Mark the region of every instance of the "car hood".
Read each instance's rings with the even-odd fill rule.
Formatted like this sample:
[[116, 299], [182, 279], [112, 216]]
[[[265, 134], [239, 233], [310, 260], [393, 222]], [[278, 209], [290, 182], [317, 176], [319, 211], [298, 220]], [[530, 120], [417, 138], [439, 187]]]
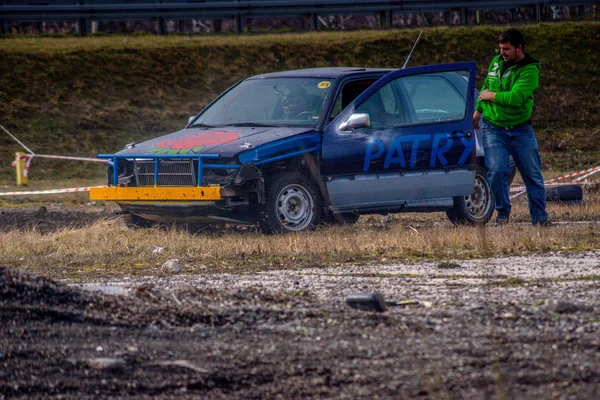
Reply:
[[226, 127], [222, 128], [188, 128], [144, 142], [120, 151], [117, 155], [183, 155], [206, 154], [216, 154], [222, 157], [233, 157], [240, 152], [254, 148], [263, 144], [268, 143], [300, 134], [313, 131], [313, 129], [302, 127]]

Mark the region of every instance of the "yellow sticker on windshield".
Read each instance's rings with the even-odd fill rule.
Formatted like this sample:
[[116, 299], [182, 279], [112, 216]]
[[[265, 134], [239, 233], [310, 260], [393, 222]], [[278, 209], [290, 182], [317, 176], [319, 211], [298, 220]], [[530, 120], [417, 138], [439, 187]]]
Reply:
[[318, 84], [318, 88], [323, 89], [325, 89], [329, 87], [331, 83], [328, 81], [323, 81]]

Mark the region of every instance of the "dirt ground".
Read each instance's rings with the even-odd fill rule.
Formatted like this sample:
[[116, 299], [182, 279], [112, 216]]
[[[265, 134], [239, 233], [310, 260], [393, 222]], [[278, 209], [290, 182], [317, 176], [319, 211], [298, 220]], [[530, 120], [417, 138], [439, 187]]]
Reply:
[[57, 205], [50, 207], [43, 206], [37, 207], [9, 208], [0, 208], [0, 232], [6, 232], [14, 230], [28, 231], [34, 229], [42, 233], [48, 233], [68, 228], [82, 228], [99, 220], [107, 218], [118, 218], [119, 207], [113, 205], [105, 206], [85, 206], [75, 207]]
[[[0, 399], [17, 398], [113, 399], [136, 398], [187, 399], [339, 398], [510, 399], [596, 399], [600, 380], [600, 251], [449, 262], [295, 269], [242, 275], [216, 274], [133, 278], [116, 281], [56, 282], [4, 266], [0, 267]], [[1, 211], [2, 231], [30, 226], [49, 231], [114, 216], [113, 210], [82, 213], [39, 210]], [[356, 292], [380, 292], [390, 304], [385, 312], [359, 311], [346, 306], [346, 297]]]

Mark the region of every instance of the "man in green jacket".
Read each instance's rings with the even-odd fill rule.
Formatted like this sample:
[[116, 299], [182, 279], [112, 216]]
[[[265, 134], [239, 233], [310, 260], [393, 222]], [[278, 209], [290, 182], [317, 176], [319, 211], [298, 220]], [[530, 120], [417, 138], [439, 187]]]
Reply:
[[519, 30], [512, 28], [502, 33], [498, 39], [500, 54], [493, 59], [488, 69], [488, 73], [479, 96], [473, 117], [474, 127], [479, 128], [480, 119], [483, 127], [483, 141], [488, 178], [494, 196], [497, 213], [496, 224], [508, 224], [511, 208], [507, 178], [509, 171], [509, 156], [512, 156], [525, 184], [528, 199], [531, 221], [534, 225], [551, 226], [546, 210], [546, 196], [537, 141], [531, 123], [531, 117], [533, 105], [533, 91], [538, 88], [540, 62], [524, 52], [524, 37]]

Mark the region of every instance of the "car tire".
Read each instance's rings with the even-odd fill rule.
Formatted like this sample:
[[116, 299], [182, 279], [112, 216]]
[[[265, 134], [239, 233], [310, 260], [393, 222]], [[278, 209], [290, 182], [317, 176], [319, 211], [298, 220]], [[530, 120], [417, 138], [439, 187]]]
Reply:
[[450, 221], [455, 224], [468, 224], [472, 225], [481, 224], [486, 224], [490, 219], [494, 211], [494, 201], [490, 186], [487, 180], [487, 173], [485, 168], [481, 166], [477, 166], [475, 175], [474, 188], [473, 192], [469, 195], [454, 198], [454, 204], [452, 208], [446, 211], [446, 213]]
[[546, 200], [550, 202], [577, 203], [582, 201], [583, 195], [583, 189], [581, 185], [568, 185], [558, 186], [546, 188]]
[[277, 174], [271, 178], [266, 191], [266, 203], [259, 206], [258, 220], [261, 231], [266, 234], [272, 234], [304, 231], [312, 229], [318, 225], [320, 221], [321, 200], [315, 185], [309, 178], [299, 172], [295, 171]]

